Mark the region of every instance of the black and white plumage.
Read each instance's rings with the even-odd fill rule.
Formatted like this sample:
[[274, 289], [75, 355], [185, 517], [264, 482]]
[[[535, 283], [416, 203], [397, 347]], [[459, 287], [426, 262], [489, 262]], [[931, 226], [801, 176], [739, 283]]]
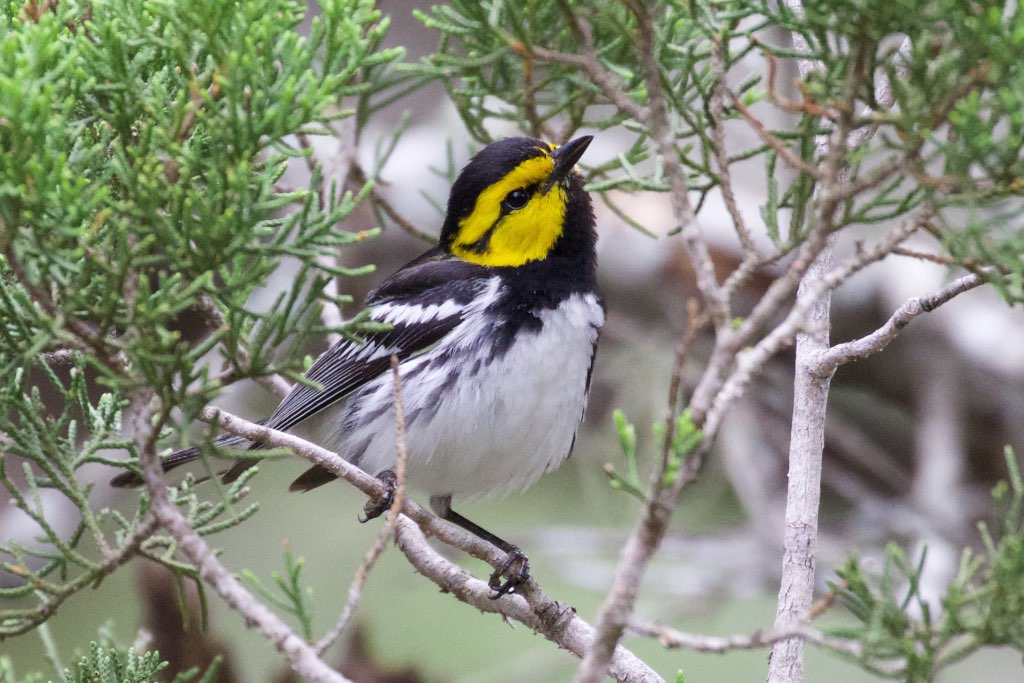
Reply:
[[[372, 319], [395, 326], [360, 348], [343, 342], [320, 357], [307, 375], [320, 382], [344, 377], [352, 386], [345, 400], [307, 420], [310, 438], [372, 474], [392, 467], [395, 460], [395, 430], [389, 357], [399, 356], [409, 456], [407, 474], [409, 486], [431, 495], [462, 499], [525, 488], [568, 456], [583, 416], [595, 348], [605, 312], [595, 292], [574, 293], [554, 305], [538, 304], [507, 311], [508, 277], [481, 266], [468, 269], [443, 260], [427, 259], [412, 267], [454, 277], [397, 300], [388, 297], [388, 282], [368, 298]], [[278, 429], [276, 421], [305, 413], [319, 398], [314, 390], [303, 386], [293, 391], [267, 424]], [[292, 487], [306, 489], [326, 481], [323, 470], [313, 469]]]
[[[591, 139], [581, 138], [558, 148], [529, 138], [509, 138], [486, 147], [465, 168], [453, 186], [439, 245], [405, 266], [369, 294], [370, 318], [391, 328], [364, 335], [364, 344], [344, 339], [320, 355], [305, 375], [317, 386], [296, 385], [264, 424], [271, 428], [294, 432], [334, 451], [372, 475], [394, 466], [396, 445], [390, 357], [398, 356], [405, 415], [408, 485], [429, 495], [436, 511], [507, 550], [518, 565], [508, 582], [499, 585], [497, 572], [490, 583], [500, 595], [512, 590], [528, 576], [528, 565], [521, 551], [451, 511], [450, 501], [524, 489], [568, 457], [584, 414], [599, 331], [604, 321], [604, 306], [597, 288], [594, 215], [580, 175], [571, 170]], [[294, 482], [292, 489], [309, 490], [334, 479], [328, 471], [315, 466]], [[164, 459], [168, 470], [198, 457], [197, 449], [188, 449]], [[223, 476], [229, 481], [253, 463], [242, 459]], [[137, 482], [137, 475], [128, 472], [113, 481], [118, 486]], [[221, 444], [245, 444], [235, 437], [222, 437]]]

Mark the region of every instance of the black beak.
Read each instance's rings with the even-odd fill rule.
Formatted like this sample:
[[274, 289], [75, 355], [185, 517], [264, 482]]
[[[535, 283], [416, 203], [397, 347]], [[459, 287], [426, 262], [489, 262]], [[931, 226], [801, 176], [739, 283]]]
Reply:
[[554, 169], [542, 189], [545, 194], [557, 183], [567, 177], [583, 154], [594, 137], [587, 135], [575, 139], [557, 148], [552, 154], [554, 161]]

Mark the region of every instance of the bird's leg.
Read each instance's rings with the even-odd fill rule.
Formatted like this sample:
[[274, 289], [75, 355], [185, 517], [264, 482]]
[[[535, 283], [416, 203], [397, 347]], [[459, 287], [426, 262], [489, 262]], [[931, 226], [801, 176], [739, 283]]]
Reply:
[[384, 483], [386, 489], [383, 495], [378, 498], [368, 500], [364, 507], [364, 515], [358, 518], [361, 523], [365, 523], [370, 520], [378, 517], [389, 510], [393, 502], [398, 483], [395, 473], [391, 470], [384, 470], [377, 475], [377, 478]]
[[457, 525], [497, 547], [507, 554], [507, 558], [491, 575], [488, 584], [495, 593], [490, 599], [497, 599], [506, 594], [513, 593], [529, 579], [529, 562], [527, 557], [518, 546], [507, 542], [452, 510], [451, 505], [451, 496], [436, 496], [430, 498], [430, 507], [441, 518]]

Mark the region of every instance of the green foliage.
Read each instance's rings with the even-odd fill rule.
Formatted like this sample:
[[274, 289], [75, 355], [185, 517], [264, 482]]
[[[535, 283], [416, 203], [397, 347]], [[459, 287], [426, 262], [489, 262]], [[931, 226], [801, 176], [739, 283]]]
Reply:
[[[231, 2], [103, 0], [86, 3], [7, 3], [0, 6], [0, 225], [0, 445], [0, 485], [39, 530], [33, 542], [5, 538], [0, 545], [0, 570], [16, 579], [1, 591], [0, 638], [23, 632], [48, 619], [72, 593], [94, 584], [136, 554], [174, 569], [179, 581], [198, 579], [196, 569], [178, 559], [174, 540], [156, 532], [145, 494], [129, 512], [90, 507], [91, 480], [82, 468], [119, 465], [124, 452], [137, 456], [121, 425], [133, 389], [153, 388], [152, 418], [168, 442], [181, 443], [184, 425], [227, 383], [277, 372], [293, 377], [302, 372], [307, 340], [325, 329], [317, 321], [320, 305], [344, 303], [321, 294], [327, 279], [367, 272], [341, 267], [325, 255], [373, 236], [373, 231], [349, 233], [336, 228], [371, 188], [353, 194], [325, 181], [314, 165], [308, 187], [284, 188], [278, 183], [290, 165], [308, 166], [309, 136], [333, 134], [330, 124], [355, 112], [339, 107], [341, 97], [364, 113], [374, 112], [391, 89], [411, 79], [393, 69], [403, 50], [379, 47], [389, 25], [369, 0], [324, 0], [315, 11], [304, 36], [298, 30], [308, 11], [306, 3], [286, 0]], [[258, 506], [243, 503], [252, 469], [232, 485], [199, 495], [190, 477], [171, 491], [173, 499], [199, 534], [210, 535], [251, 518]], [[70, 534], [61, 534], [53, 521], [59, 498], [76, 509], [81, 520]], [[256, 290], [275, 274], [292, 282], [268, 305], [255, 303]], [[198, 343], [183, 336], [186, 319], [201, 313], [212, 330]], [[219, 349], [227, 369], [213, 378], [204, 355]], [[367, 323], [359, 316], [337, 332], [354, 336]]]
[[[783, 4], [748, 0], [634, 3], [540, 0], [524, 2], [454, 0], [417, 16], [441, 35], [438, 52], [424, 60], [421, 69], [444, 83], [472, 135], [480, 141], [492, 138], [497, 122], [510, 121], [525, 130], [562, 141], [579, 128], [624, 128], [634, 136], [630, 149], [587, 172], [590, 184], [624, 220], [639, 227], [630, 215], [618, 210], [613, 190], [668, 191], [651, 118], [636, 120], [623, 110], [623, 100], [638, 108], [651, 106], [642, 55], [648, 45], [667, 104], [672, 147], [685, 169], [698, 212], [721, 182], [722, 166], [716, 157], [713, 107], [729, 125], [752, 130], [756, 125], [810, 169], [823, 163], [818, 142], [845, 115], [850, 128], [870, 127], [875, 133], [870, 144], [853, 147], [847, 156], [852, 188], [841, 201], [834, 228], [876, 224], [900, 218], [926, 201], [940, 207], [941, 236], [954, 258], [998, 264], [1000, 290], [1013, 301], [1021, 297], [1024, 279], [1021, 202], [999, 208], [1000, 199], [1020, 196], [1024, 143], [1024, 75], [1019, 63], [1024, 31], [1024, 14], [1019, 7], [941, 0], [815, 0], [805, 3], [803, 17]], [[812, 226], [818, 180], [807, 172], [783, 173], [778, 151], [760, 136], [754, 144], [727, 151], [727, 168], [755, 158], [765, 165], [767, 202], [760, 209], [769, 236], [783, 254], [803, 240]], [[800, 58], [821, 65], [788, 90]], [[795, 33], [807, 41], [808, 53], [798, 53], [788, 38]], [[881, 101], [875, 88], [884, 76], [892, 85]], [[642, 33], [642, 16], [650, 20], [652, 40]], [[715, 66], [719, 59], [725, 87], [720, 89]], [[608, 83], [596, 82], [594, 72], [603, 73]], [[973, 220], [963, 220], [965, 207], [973, 212]]]
[[[294, 355], [270, 356], [287, 339], [299, 345], [310, 327], [299, 323], [312, 313], [327, 278], [357, 272], [318, 262], [315, 256], [369, 236], [336, 231], [335, 225], [352, 211], [359, 198], [330, 186], [318, 197], [316, 176], [308, 188], [284, 191], [275, 185], [290, 163], [304, 163], [305, 152], [290, 135], [325, 132], [328, 123], [349, 114], [335, 106], [340, 96], [362, 97], [374, 88], [362, 75], [400, 57], [400, 49], [377, 50], [386, 27], [369, 1], [348, 0], [325, 1], [306, 38], [294, 31], [305, 15], [305, 3], [110, 2], [83, 4], [61, 3], [32, 22], [22, 18], [18, 5], [6, 4], [2, 17], [0, 98], [0, 247], [5, 295], [0, 298], [6, 373], [42, 349], [61, 346], [87, 328], [96, 345], [124, 355], [133, 373], [112, 372], [106, 364], [96, 364], [108, 385], [168, 387], [167, 403], [196, 404], [183, 389], [198, 378], [197, 359], [219, 341], [233, 360], [237, 347], [249, 347], [252, 362], [235, 370], [243, 377], [296, 369]], [[225, 320], [205, 343], [190, 348], [175, 327], [181, 315], [206, 296]], [[302, 261], [294, 287], [266, 312], [251, 309], [251, 294], [288, 258]]]
[[[156, 533], [150, 519], [148, 499], [143, 495], [131, 515], [108, 507], [96, 511], [90, 503], [91, 478], [82, 475], [82, 469], [94, 465], [121, 465], [106, 454], [112, 450], [133, 452], [134, 444], [122, 436], [121, 418], [125, 403], [117, 392], [105, 393], [94, 400], [90, 397], [84, 358], [76, 354], [64, 380], [43, 360], [12, 374], [0, 388], [0, 431], [7, 436], [0, 466], [0, 481], [13, 504], [34, 522], [40, 533], [34, 542], [27, 544], [16, 539], [0, 540], [0, 570], [20, 579], [20, 585], [0, 589], [0, 599], [13, 601], [0, 610], [0, 638], [21, 633], [48, 618], [67, 597], [82, 589], [96, 584], [135, 552], [165, 565], [182, 577], [196, 579], [195, 569], [173, 558], [177, 547], [169, 537]], [[172, 491], [172, 497], [199, 534], [208, 535], [233, 527], [256, 513], [257, 504], [238, 508], [248, 491], [246, 483], [256, 472], [250, 470], [213, 500], [202, 500], [189, 477]], [[62, 534], [51, 521], [66, 506], [57, 504], [56, 496], [76, 509], [81, 520], [70, 534]], [[59, 397], [59, 412], [53, 413], [41, 399], [43, 388]]]
[[[837, 573], [842, 582], [831, 586], [859, 624], [853, 627], [832, 630], [833, 635], [860, 640], [864, 646], [864, 657], [861, 664], [880, 675], [913, 682], [931, 681], [939, 670], [986, 646], [1006, 646], [1024, 654], [1024, 580], [1024, 486], [1014, 454], [1006, 449], [1009, 481], [1000, 483], [993, 491], [998, 517], [998, 531], [994, 534], [984, 522], [978, 524], [983, 546], [980, 553], [964, 550], [957, 576], [948, 587], [937, 611], [920, 592], [920, 579], [926, 558], [924, 552], [917, 563], [912, 563], [904, 550], [895, 544], [887, 546], [881, 574], [873, 577], [854, 556]], [[907, 613], [910, 606], [919, 614], [919, 619]]]
[[[100, 640], [90, 642], [88, 653], [81, 655], [73, 669], [62, 668], [55, 644], [49, 641], [48, 635], [43, 637], [47, 643], [48, 657], [65, 683], [153, 683], [160, 672], [168, 669], [169, 663], [161, 660], [158, 652], [146, 652], [139, 655], [131, 648], [126, 649], [116, 646], [104, 627], [100, 632]], [[171, 683], [212, 683], [217, 680], [221, 661], [219, 657], [214, 659], [200, 678], [198, 668], [177, 673]], [[42, 673], [33, 673], [23, 677], [18, 676], [9, 658], [0, 655], [0, 683], [42, 683], [48, 679]], [[40, 633], [48, 634], [44, 625]]]
[[[168, 667], [169, 663], [160, 659], [158, 652], [146, 652], [138, 656], [132, 648], [122, 651], [113, 647], [104, 647], [95, 642], [91, 642], [88, 655], [81, 656], [74, 670], [64, 670], [64, 678], [67, 683], [151, 683], [156, 680], [157, 674]], [[201, 678], [197, 679], [198, 670], [194, 669], [179, 673], [172, 679], [172, 683], [211, 683], [217, 680], [219, 665], [219, 658], [211, 664]]]
[[684, 461], [701, 443], [703, 439], [703, 433], [693, 420], [690, 410], [686, 410], [676, 417], [670, 435], [666, 435], [664, 425], [656, 424], [654, 428], [656, 439], [660, 442], [665, 442], [666, 436], [670, 436], [667, 441], [665, 451], [667, 461], [661, 484], [665, 488], [671, 487], [679, 475], [680, 469]]
[[294, 557], [290, 544], [286, 543], [284, 549], [285, 575], [273, 571], [271, 577], [278, 592], [271, 590], [252, 572], [247, 570], [243, 572], [243, 576], [262, 598], [282, 611], [295, 617], [299, 624], [304, 638], [311, 643], [314, 639], [312, 630], [313, 608], [313, 588], [302, 586], [302, 573], [305, 560], [301, 557]]
[[609, 477], [611, 488], [624, 491], [642, 501], [646, 498], [642, 483], [639, 477], [639, 470], [637, 458], [637, 438], [635, 426], [628, 422], [623, 412], [619, 409], [615, 409], [613, 416], [620, 443], [626, 463], [626, 475], [620, 475], [610, 463], [605, 465], [605, 473]]
[[[661, 486], [668, 487], [672, 486], [679, 474], [680, 468], [686, 457], [699, 446], [703, 438], [703, 434], [693, 421], [689, 411], [685, 411], [675, 419], [671, 438], [666, 442], [665, 426], [657, 423], [653, 429], [656, 442], [665, 443], [665, 470], [661, 480]], [[637, 438], [635, 426], [629, 422], [621, 410], [615, 409], [613, 416], [622, 451], [626, 462], [626, 474], [619, 474], [610, 463], [605, 465], [605, 474], [609, 477], [611, 488], [623, 491], [642, 501], [646, 498], [645, 487], [640, 478], [637, 453]]]
[[154, 680], [159, 672], [168, 666], [166, 662], [162, 662], [157, 652], [148, 652], [139, 657], [130, 649], [123, 658], [116, 650], [102, 648], [94, 641], [90, 646], [89, 654], [80, 658], [75, 671], [65, 670], [65, 679], [70, 683], [143, 683]]

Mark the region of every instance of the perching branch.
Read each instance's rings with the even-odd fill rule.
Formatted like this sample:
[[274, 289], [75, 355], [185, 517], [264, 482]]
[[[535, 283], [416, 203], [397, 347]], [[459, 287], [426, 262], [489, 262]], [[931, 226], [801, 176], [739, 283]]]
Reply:
[[[571, 606], [552, 600], [539, 591], [533, 583], [520, 594], [509, 594], [498, 600], [491, 600], [492, 592], [486, 583], [445, 559], [428, 544], [419, 527], [404, 516], [399, 518], [396, 536], [399, 547], [418, 571], [463, 602], [481, 611], [497, 613], [520, 622], [578, 657], [584, 657], [595, 638], [594, 629], [577, 615]], [[642, 661], [622, 646], [617, 646], [610, 660], [609, 672], [618, 681], [642, 683], [655, 683], [664, 680]]]
[[[402, 542], [403, 520], [408, 519], [426, 533], [496, 567], [505, 562], [505, 554], [487, 542], [437, 517], [411, 500], [405, 499], [397, 528], [400, 548], [408, 555], [415, 555], [417, 569], [437, 582], [442, 589], [477, 608], [499, 613], [521, 622], [574, 653], [581, 654], [588, 647], [593, 629], [568, 606], [556, 602], [545, 595], [531, 578], [520, 593], [507, 595], [495, 601], [491, 597], [493, 593], [486, 584], [444, 560], [420, 540], [421, 536], [407, 534]], [[384, 494], [385, 488], [381, 482], [330, 451], [290, 434], [262, 426], [212, 408], [205, 408], [199, 418], [217, 424], [226, 431], [270, 447], [285, 448], [338, 476], [374, 499]], [[661, 679], [626, 650], [620, 647], [616, 649], [611, 665], [627, 671], [642, 671], [640, 678], [633, 673], [625, 680], [652, 681]]]

